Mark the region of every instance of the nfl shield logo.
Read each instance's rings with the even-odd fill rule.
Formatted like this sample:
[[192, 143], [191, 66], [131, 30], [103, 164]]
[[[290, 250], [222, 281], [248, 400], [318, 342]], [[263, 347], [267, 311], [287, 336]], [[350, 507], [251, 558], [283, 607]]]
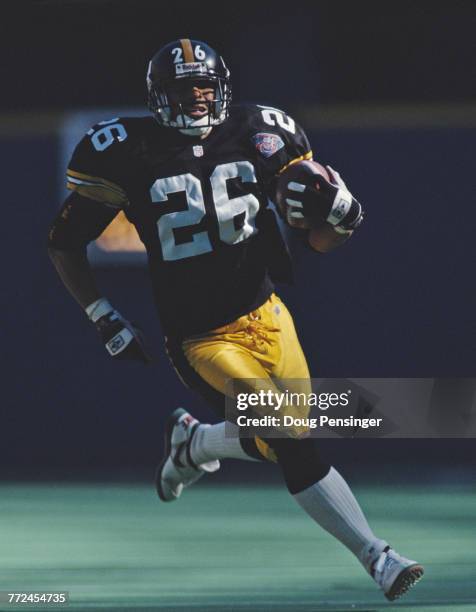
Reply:
[[199, 145], [195, 145], [194, 144], [193, 149], [194, 156], [199, 157], [203, 156], [204, 153], [203, 146]]

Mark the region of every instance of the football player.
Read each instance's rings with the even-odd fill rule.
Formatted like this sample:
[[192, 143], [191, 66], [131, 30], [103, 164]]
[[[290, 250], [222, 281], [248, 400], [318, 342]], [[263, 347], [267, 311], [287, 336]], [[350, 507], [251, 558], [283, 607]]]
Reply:
[[[148, 104], [152, 115], [139, 118], [116, 118], [101, 122], [90, 129], [74, 150], [67, 172], [67, 185], [71, 190], [49, 232], [49, 254], [63, 282], [96, 327], [107, 352], [114, 359], [150, 360], [140, 332], [97, 289], [86, 254], [86, 244], [97, 238], [121, 210], [134, 225], [146, 249], [159, 315], [165, 332], [167, 352], [182, 380], [205, 398], [223, 420], [227, 380], [239, 380], [241, 391], [256, 391], [249, 381], [258, 379], [265, 388], [273, 389], [277, 379], [295, 379], [308, 388], [309, 370], [289, 312], [274, 290], [273, 281], [289, 278], [289, 259], [268, 200], [275, 200], [277, 176], [296, 162], [313, 159], [307, 136], [293, 118], [278, 109], [256, 105], [232, 105], [231, 77], [222, 57], [202, 41], [183, 39], [168, 43], [153, 56], [147, 71]], [[398, 597], [422, 576], [423, 568], [395, 552], [386, 541], [374, 536], [356, 499], [341, 475], [321, 458], [315, 441], [303, 431], [289, 431], [287, 436], [264, 439], [225, 435], [225, 420], [214, 425], [202, 424], [181, 408], [170, 416], [166, 430], [165, 456], [157, 471], [157, 489], [161, 501], [177, 501], [183, 490], [207, 472], [217, 471], [223, 458], [275, 461], [281, 469], [289, 492], [308, 515], [351, 550], [391, 601]], [[315, 176], [300, 182], [290, 181], [283, 199], [288, 207], [284, 215], [291, 226], [310, 227], [309, 240], [314, 249], [327, 250], [347, 239], [362, 219], [362, 209], [336, 172], [328, 168], [330, 181], [321, 179], [317, 190]]]

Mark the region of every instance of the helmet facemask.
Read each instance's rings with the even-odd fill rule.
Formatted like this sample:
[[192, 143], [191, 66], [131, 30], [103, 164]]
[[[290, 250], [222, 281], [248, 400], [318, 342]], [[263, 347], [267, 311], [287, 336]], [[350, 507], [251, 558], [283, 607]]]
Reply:
[[[220, 76], [200, 73], [193, 73], [186, 76], [174, 78], [164, 82], [152, 81], [150, 66], [147, 77], [148, 93], [148, 105], [158, 123], [166, 127], [172, 127], [187, 135], [196, 136], [207, 134], [214, 126], [219, 125], [227, 119], [231, 102], [231, 88], [228, 76], [224, 77]], [[194, 83], [198, 83], [201, 88], [213, 88], [214, 92], [213, 99], [193, 99], [190, 93]], [[196, 103], [208, 107], [208, 112], [200, 117], [194, 117], [187, 114], [187, 106]], [[184, 91], [180, 93], [179, 83]]]

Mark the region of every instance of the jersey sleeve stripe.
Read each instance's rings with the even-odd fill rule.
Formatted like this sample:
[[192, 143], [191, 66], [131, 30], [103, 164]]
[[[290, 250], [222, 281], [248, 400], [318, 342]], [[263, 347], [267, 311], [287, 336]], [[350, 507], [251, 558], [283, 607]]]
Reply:
[[119, 188], [114, 188], [108, 185], [107, 185], [100, 181], [95, 181], [89, 180], [79, 179], [67, 174], [67, 181], [78, 185], [95, 186], [110, 190], [121, 196], [125, 197], [125, 193]]
[[84, 196], [101, 202], [105, 202], [116, 207], [125, 207], [128, 203], [128, 199], [126, 193], [117, 185], [109, 181], [81, 173], [68, 168], [67, 173], [67, 188], [77, 192]]
[[114, 183], [97, 177], [94, 177], [68, 169], [67, 172], [67, 188], [76, 191], [82, 195], [99, 201], [106, 202], [113, 205], [122, 207], [128, 204], [128, 198], [124, 190]]
[[74, 178], [85, 181], [92, 184], [101, 184], [126, 196], [125, 192], [120, 186], [113, 182], [103, 178], [90, 175], [73, 170], [68, 167], [67, 172], [68, 179]]
[[181, 39], [180, 41], [181, 43], [184, 55], [184, 61], [187, 63], [192, 63], [195, 61], [192, 46], [190, 39]]
[[78, 184], [68, 181], [66, 185], [68, 189], [75, 191], [80, 194], [91, 199], [108, 204], [115, 207], [122, 208], [129, 202], [116, 193], [107, 189], [102, 186], [94, 185], [94, 186], [82, 184]]
[[293, 159], [287, 164], [282, 167], [278, 172], [278, 174], [280, 174], [290, 166], [301, 161], [306, 160], [311, 160], [313, 156], [313, 154], [312, 150], [310, 151], [309, 151], [303, 155]]

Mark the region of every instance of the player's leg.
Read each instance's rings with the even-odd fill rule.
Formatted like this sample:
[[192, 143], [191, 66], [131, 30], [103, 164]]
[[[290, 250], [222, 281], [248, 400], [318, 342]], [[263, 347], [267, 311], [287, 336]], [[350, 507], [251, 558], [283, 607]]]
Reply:
[[[241, 378], [245, 380], [268, 379], [270, 388], [277, 391], [260, 362], [254, 358], [249, 349], [254, 349], [257, 339], [248, 328], [247, 317], [242, 317], [238, 321], [212, 333], [183, 342], [167, 341], [167, 351], [177, 373], [185, 385], [199, 392], [222, 418], [225, 411], [226, 381], [235, 378]], [[215, 425], [201, 424], [193, 416], [182, 409], [178, 409], [169, 418], [165, 433], [165, 450], [163, 459], [157, 470], [156, 481], [157, 491], [162, 501], [173, 501], [181, 495], [183, 488], [193, 483], [205, 473], [215, 471], [220, 467], [219, 460], [223, 458], [231, 458], [254, 461], [263, 459], [252, 440], [241, 440], [237, 426], [223, 421]], [[251, 391], [243, 382], [243, 390]]]
[[[222, 328], [211, 336], [186, 341], [183, 346], [183, 352], [188, 366], [199, 379], [193, 381], [193, 387], [200, 392], [212, 405], [223, 419], [225, 412], [226, 398], [232, 393], [251, 393], [260, 390], [271, 390], [274, 394], [280, 390], [270, 378], [267, 366], [272, 359], [273, 348], [248, 327], [242, 329], [246, 322], [246, 316], [235, 323]], [[239, 429], [234, 423], [222, 421], [214, 425], [203, 425], [198, 428], [191, 444], [191, 456], [199, 462], [228, 458], [248, 460], [261, 460], [265, 458], [257, 447], [254, 439], [240, 437]], [[237, 382], [232, 388], [229, 383], [233, 380]]]
[[[295, 439], [289, 438], [268, 438], [262, 442], [272, 449], [282, 470], [289, 491], [296, 501], [309, 516], [351, 550], [382, 588], [388, 598], [393, 599], [405, 592], [423, 573], [422, 567], [415, 562], [402, 557], [390, 549], [386, 541], [377, 538], [371, 529], [359, 504], [349, 487], [339, 472], [321, 458], [318, 448], [318, 441], [311, 438]], [[294, 390], [301, 390], [306, 387], [306, 382], [309, 377], [308, 368], [296, 332], [291, 315], [279, 298], [273, 297], [273, 306], [271, 311], [275, 320], [279, 319], [280, 332], [279, 337], [281, 358], [277, 362], [271, 374], [282, 379], [287, 387], [294, 386]]]
[[276, 454], [280, 466], [283, 472], [287, 487], [290, 493], [303, 510], [317, 523], [347, 547], [357, 558], [382, 589], [388, 599], [393, 600], [407, 591], [423, 574], [423, 567], [414, 561], [404, 558], [390, 548], [387, 542], [375, 536], [359, 504], [345, 480], [336, 469], [323, 461], [318, 450], [318, 440], [310, 438], [300, 440], [286, 439], [267, 439], [266, 441]]
[[[387, 544], [376, 537], [371, 530], [356, 499], [339, 473], [320, 456], [317, 440], [308, 437], [303, 439], [281, 438], [271, 438], [264, 441], [273, 449], [283, 473], [288, 490], [300, 506], [318, 523], [343, 543], [361, 560], [365, 547], [383, 550]], [[288, 384], [292, 384], [296, 387], [303, 386], [309, 381], [309, 370], [295, 328], [292, 317], [284, 304], [275, 296], [272, 313], [279, 318], [281, 331], [279, 341], [281, 345], [281, 356], [272, 373]]]
[[[281, 392], [280, 377], [283, 372], [290, 379], [285, 381], [288, 390], [303, 393], [307, 396], [311, 390], [306, 360], [299, 344], [291, 317], [285, 306], [277, 296], [273, 295], [264, 305], [252, 313], [201, 338], [188, 339], [182, 346], [187, 365], [200, 380], [191, 386], [198, 388], [207, 398], [207, 387], [219, 393], [219, 414], [224, 415], [224, 402], [226, 396], [269, 390], [275, 393]], [[213, 457], [251, 458], [276, 460], [273, 450], [258, 438], [240, 438], [238, 428], [230, 423], [222, 423], [206, 428], [199, 428], [192, 444], [193, 453], [201, 461], [209, 460]], [[292, 407], [297, 416], [307, 416], [307, 408], [305, 404]], [[273, 414], [273, 408], [262, 406], [258, 409], [260, 415]], [[305, 428], [298, 427], [291, 430], [291, 435], [305, 434]], [[216, 405], [213, 396], [207, 400]], [[288, 340], [293, 333], [294, 343]], [[234, 381], [233, 389], [228, 383]]]
[[[189, 444], [189, 460], [206, 462], [228, 457], [244, 458], [259, 451], [262, 456], [277, 461], [283, 472], [288, 489], [298, 503], [316, 522], [339, 540], [353, 552], [391, 599], [399, 596], [421, 576], [423, 570], [418, 564], [400, 556], [389, 548], [387, 543], [374, 535], [357, 501], [342, 476], [320, 457], [315, 439], [275, 438], [254, 441], [226, 436], [224, 422], [210, 427], [198, 426]], [[290, 314], [278, 297], [274, 296], [252, 317], [258, 333], [242, 334], [241, 323], [204, 338], [192, 339], [179, 348], [183, 362], [181, 369], [195, 388], [200, 387], [203, 395], [213, 403], [217, 401], [223, 411], [224, 395], [227, 391], [226, 381], [231, 378], [241, 379], [245, 389], [252, 379], [264, 380], [271, 375], [300, 390], [309, 389], [309, 371]], [[270, 379], [266, 384], [275, 385]]]
[[[270, 374], [280, 378], [285, 385], [293, 384], [295, 389], [310, 391], [308, 367], [298, 339], [291, 315], [278, 297], [274, 296], [250, 320], [261, 327], [261, 336], [252, 335], [245, 321], [237, 322], [205, 337], [187, 340], [181, 348], [182, 364], [175, 354], [175, 363], [179, 362], [179, 371], [197, 388], [213, 402], [213, 394], [218, 392], [218, 398], [223, 404], [225, 395], [229, 390], [227, 383], [230, 379], [241, 379], [240, 391], [255, 391], [254, 380], [263, 381], [275, 392], [280, 391], [270, 378]], [[374, 536], [357, 502], [342, 477], [321, 458], [315, 440], [310, 438], [298, 439], [287, 437], [253, 441], [263, 456], [278, 463], [282, 469], [288, 489], [302, 508], [317, 522], [342, 542], [363, 561], [365, 556], [364, 548], [375, 549], [375, 557], [388, 545]], [[223, 422], [212, 426], [198, 426], [190, 439], [188, 460], [198, 464], [228, 457], [245, 458], [249, 450], [238, 436], [226, 436], [226, 430], [230, 425]], [[198, 375], [198, 381], [192, 379]]]
[[[284, 356], [281, 325], [286, 336], [292, 321], [285, 307], [276, 296], [272, 296], [263, 306], [229, 324], [205, 334], [179, 342], [169, 339], [167, 343], [168, 354], [179, 376], [186, 385], [200, 393], [222, 418], [224, 417], [226, 395], [242, 392], [247, 393], [263, 390], [278, 393], [279, 389], [270, 377], [270, 373], [281, 363], [292, 377], [298, 379], [297, 385], [301, 391], [309, 392], [309, 376], [304, 356], [298, 342], [293, 347], [293, 354]], [[260, 439], [241, 438], [237, 427], [223, 421], [215, 425], [200, 425], [190, 414], [176, 411], [170, 418], [166, 430], [166, 452], [157, 474], [158, 495], [165, 501], [171, 501], [179, 496], [184, 486], [193, 482], [205, 472], [218, 469], [217, 459], [228, 458], [251, 460], [276, 459], [273, 450]], [[296, 408], [305, 416], [307, 411], [305, 406]], [[227, 385], [232, 379], [236, 382], [232, 390]], [[295, 434], [303, 433], [304, 428], [298, 428]]]

